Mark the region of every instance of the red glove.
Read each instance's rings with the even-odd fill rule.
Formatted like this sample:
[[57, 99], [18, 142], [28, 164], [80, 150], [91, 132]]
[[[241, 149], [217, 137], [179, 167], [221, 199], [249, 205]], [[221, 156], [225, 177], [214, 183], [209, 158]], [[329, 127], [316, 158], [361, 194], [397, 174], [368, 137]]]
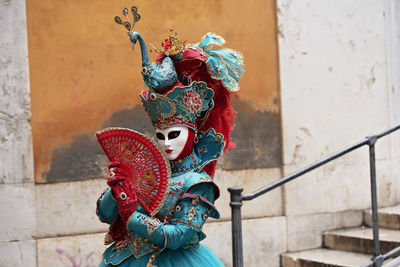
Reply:
[[112, 239], [104, 243], [107, 245], [114, 241], [115, 240], [119, 240], [123, 239], [124, 235], [127, 232], [126, 227], [126, 223], [125, 225], [120, 216], [115, 221], [111, 226], [111, 228], [108, 233], [108, 235], [110, 235]]
[[123, 222], [126, 224], [129, 218], [137, 208], [137, 198], [132, 182], [132, 175], [129, 174], [129, 169], [118, 162], [113, 161], [108, 164], [108, 167], [110, 171], [107, 177], [107, 184], [111, 187], [112, 193], [114, 197], [117, 201], [119, 213]]

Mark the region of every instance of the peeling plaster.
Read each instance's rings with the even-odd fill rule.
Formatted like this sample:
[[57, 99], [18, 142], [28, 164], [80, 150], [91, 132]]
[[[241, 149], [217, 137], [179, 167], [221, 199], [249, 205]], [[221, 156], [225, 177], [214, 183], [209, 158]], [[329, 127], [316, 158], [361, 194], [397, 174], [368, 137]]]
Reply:
[[236, 147], [227, 153], [222, 159], [222, 168], [229, 170], [256, 168], [281, 167], [281, 151], [280, 128], [280, 123], [279, 114], [271, 112], [255, 110], [249, 103], [236, 99], [233, 105], [237, 113], [236, 126], [231, 134], [232, 140], [236, 143]]
[[2, 0], [1, 3], [4, 7], [9, 7], [12, 2], [12, 0]]
[[[91, 178], [105, 177], [105, 170], [108, 160], [101, 147], [98, 143], [94, 133], [92, 134], [82, 134], [74, 137], [72, 142], [69, 145], [56, 148], [53, 152], [51, 159], [50, 171], [46, 173], [42, 176], [49, 182], [55, 182], [81, 180]], [[130, 128], [139, 131], [148, 135], [153, 135], [154, 129], [141, 105], [137, 105], [131, 109], [124, 110], [116, 112], [106, 120], [102, 127], [97, 130], [109, 127], [115, 127]]]
[[68, 146], [56, 148], [52, 154], [50, 171], [44, 175], [44, 176], [48, 182], [54, 182], [78, 180], [89, 178], [105, 177], [105, 173], [103, 167], [108, 163], [106, 156], [103, 152], [95, 137], [86, 134], [74, 137], [73, 142]]

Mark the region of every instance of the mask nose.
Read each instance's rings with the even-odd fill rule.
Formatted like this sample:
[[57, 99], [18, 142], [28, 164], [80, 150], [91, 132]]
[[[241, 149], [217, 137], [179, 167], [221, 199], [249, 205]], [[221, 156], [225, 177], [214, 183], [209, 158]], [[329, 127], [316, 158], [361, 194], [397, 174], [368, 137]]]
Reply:
[[164, 146], [167, 147], [171, 146], [170, 145], [170, 141], [166, 135], [164, 142]]

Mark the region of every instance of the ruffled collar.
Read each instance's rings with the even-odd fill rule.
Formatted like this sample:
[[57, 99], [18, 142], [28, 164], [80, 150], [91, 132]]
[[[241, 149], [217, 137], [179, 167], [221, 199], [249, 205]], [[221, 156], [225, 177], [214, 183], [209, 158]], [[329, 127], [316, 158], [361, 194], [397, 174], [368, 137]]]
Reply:
[[214, 129], [210, 128], [207, 132], [198, 132], [197, 136], [199, 141], [195, 142], [193, 152], [189, 155], [181, 159], [175, 161], [171, 161], [172, 177], [191, 171], [201, 171], [205, 165], [215, 160], [217, 160], [222, 156], [222, 152], [225, 145], [222, 134], [216, 133]]

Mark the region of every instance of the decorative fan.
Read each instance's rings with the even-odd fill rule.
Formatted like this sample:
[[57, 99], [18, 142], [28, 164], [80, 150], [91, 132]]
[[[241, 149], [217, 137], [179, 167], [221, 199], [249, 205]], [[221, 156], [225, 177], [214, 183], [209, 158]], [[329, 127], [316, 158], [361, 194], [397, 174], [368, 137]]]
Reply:
[[171, 173], [169, 161], [165, 158], [164, 154], [160, 151], [155, 142], [148, 137], [138, 132], [129, 129], [121, 128], [106, 128], [96, 134], [99, 142], [110, 161], [117, 161], [121, 163], [123, 169], [129, 170], [132, 178], [132, 182], [140, 204], [150, 216], [154, 216], [161, 208], [168, 194], [168, 184]]

